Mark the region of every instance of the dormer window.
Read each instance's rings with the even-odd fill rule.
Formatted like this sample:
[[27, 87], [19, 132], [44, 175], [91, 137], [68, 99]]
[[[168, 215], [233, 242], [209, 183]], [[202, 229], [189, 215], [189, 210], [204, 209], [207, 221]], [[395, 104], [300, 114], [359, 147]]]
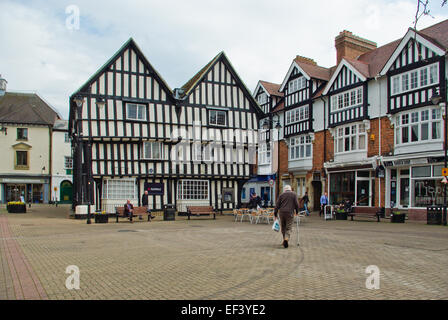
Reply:
[[331, 111], [337, 111], [341, 109], [347, 108], [355, 106], [362, 104], [363, 100], [363, 91], [362, 87], [358, 88], [348, 91], [334, 95], [331, 98]]
[[300, 107], [286, 112], [286, 125], [309, 119], [309, 107], [310, 106], [307, 105]]
[[267, 101], [267, 94], [265, 93], [261, 93], [263, 94], [260, 94], [257, 98], [259, 104], [262, 105], [260, 104], [265, 104]]
[[288, 93], [296, 92], [297, 91], [302, 89], [306, 87], [306, 78], [302, 76], [303, 77], [300, 77], [290, 81], [288, 85]]
[[[391, 89], [392, 95], [403, 93], [408, 91], [415, 90], [428, 86], [437, 84], [439, 81], [439, 74], [438, 63], [420, 68], [404, 73], [391, 77]], [[427, 78], [429, 73], [429, 79]]]

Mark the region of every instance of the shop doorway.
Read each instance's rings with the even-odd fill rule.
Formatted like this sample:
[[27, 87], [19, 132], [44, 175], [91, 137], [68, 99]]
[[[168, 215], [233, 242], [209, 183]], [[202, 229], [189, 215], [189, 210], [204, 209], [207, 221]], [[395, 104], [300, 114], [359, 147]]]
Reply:
[[322, 182], [320, 181], [314, 181], [312, 182], [313, 190], [313, 210], [315, 211], [320, 209], [320, 198], [322, 194]]
[[400, 180], [400, 205], [403, 207], [408, 207], [409, 205], [409, 177], [401, 177]]
[[60, 195], [59, 202], [67, 204], [72, 203], [73, 187], [71, 182], [69, 181], [62, 181], [60, 185]]

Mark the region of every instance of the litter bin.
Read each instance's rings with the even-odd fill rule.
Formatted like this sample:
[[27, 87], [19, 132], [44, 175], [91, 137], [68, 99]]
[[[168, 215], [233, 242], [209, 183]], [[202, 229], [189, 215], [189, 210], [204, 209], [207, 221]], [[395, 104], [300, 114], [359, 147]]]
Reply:
[[430, 225], [441, 225], [442, 223], [442, 216], [444, 208], [443, 206], [430, 206], [428, 207], [427, 208], [427, 224]]
[[175, 205], [173, 204], [166, 204], [168, 205], [164, 205], [164, 209], [163, 220], [166, 221], [171, 221], [175, 220], [175, 211], [176, 213]]

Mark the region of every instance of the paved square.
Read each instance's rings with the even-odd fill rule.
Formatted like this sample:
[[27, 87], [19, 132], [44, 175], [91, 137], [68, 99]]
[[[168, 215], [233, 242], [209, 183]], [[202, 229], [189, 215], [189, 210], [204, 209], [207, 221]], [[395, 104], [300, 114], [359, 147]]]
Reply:
[[[131, 225], [123, 220], [117, 224], [111, 218], [108, 224], [87, 224], [81, 220], [66, 219], [70, 209], [66, 206], [53, 207], [48, 205], [32, 206], [27, 214], [7, 214], [4, 206], [0, 211], [0, 299], [448, 299], [448, 228], [407, 221], [405, 224], [392, 224], [387, 220], [379, 223], [372, 221], [324, 221], [314, 215], [300, 226], [300, 248], [295, 245], [295, 230], [290, 248], [281, 248], [281, 236], [273, 231], [270, 225], [234, 222], [232, 216], [217, 216], [216, 220], [195, 217], [189, 221], [182, 217], [176, 217], [176, 221], [162, 221], [161, 216], [151, 223], [137, 221]], [[80, 290], [68, 290], [65, 285], [68, 276], [65, 272], [68, 265], [77, 265], [80, 270]], [[364, 271], [371, 264], [380, 268], [380, 290], [365, 289], [368, 274]]]

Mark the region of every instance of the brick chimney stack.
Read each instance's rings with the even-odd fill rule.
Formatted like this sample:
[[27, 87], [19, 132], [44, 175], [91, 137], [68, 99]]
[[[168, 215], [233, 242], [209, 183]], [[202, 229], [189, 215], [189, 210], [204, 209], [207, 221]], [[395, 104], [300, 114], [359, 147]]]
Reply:
[[335, 38], [335, 45], [337, 52], [337, 64], [345, 57], [351, 59], [355, 59], [361, 55], [377, 48], [377, 44], [369, 40], [359, 37], [355, 35], [350, 31], [344, 30]]

